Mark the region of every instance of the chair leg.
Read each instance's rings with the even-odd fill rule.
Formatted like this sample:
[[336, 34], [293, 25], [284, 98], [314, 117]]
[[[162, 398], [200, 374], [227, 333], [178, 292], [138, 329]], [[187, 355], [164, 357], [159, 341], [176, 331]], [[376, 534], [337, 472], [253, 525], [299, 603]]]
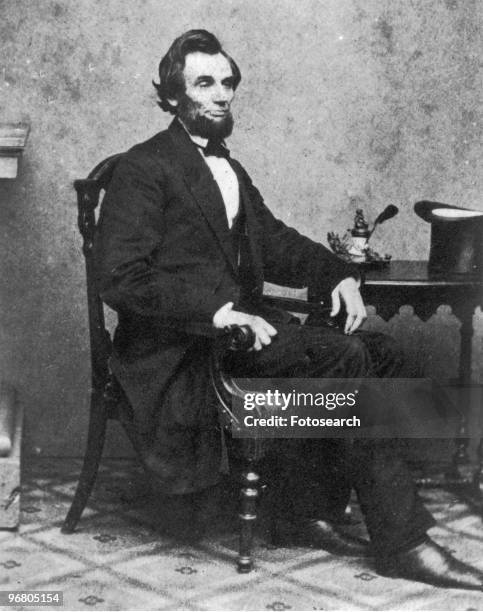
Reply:
[[239, 516], [241, 521], [239, 546], [238, 569], [238, 573], [249, 573], [253, 567], [252, 553], [253, 535], [254, 527], [257, 517], [257, 505], [259, 494], [259, 476], [254, 470], [250, 464], [242, 476], [241, 503], [241, 511]]
[[75, 529], [89, 498], [96, 479], [104, 445], [108, 417], [103, 395], [96, 392], [92, 392], [90, 413], [87, 442], [83, 465], [72, 504], [66, 517], [60, 532], [67, 534], [73, 533]]

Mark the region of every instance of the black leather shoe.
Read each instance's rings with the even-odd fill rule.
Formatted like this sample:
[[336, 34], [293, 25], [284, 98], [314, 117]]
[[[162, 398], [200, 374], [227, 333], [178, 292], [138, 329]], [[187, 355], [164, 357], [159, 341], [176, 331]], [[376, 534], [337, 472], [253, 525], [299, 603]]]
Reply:
[[376, 564], [377, 571], [381, 575], [396, 578], [401, 578], [421, 582], [440, 587], [476, 590], [483, 590], [483, 572], [456, 559], [448, 552], [429, 538], [425, 542], [407, 552], [396, 555], [390, 558], [379, 559]]
[[364, 540], [343, 532], [339, 526], [333, 523], [323, 520], [307, 520], [288, 526], [288, 524], [280, 521], [275, 522], [272, 528], [272, 544], [276, 546], [304, 546], [322, 549], [335, 555], [361, 557], [366, 557], [370, 555], [368, 542]]

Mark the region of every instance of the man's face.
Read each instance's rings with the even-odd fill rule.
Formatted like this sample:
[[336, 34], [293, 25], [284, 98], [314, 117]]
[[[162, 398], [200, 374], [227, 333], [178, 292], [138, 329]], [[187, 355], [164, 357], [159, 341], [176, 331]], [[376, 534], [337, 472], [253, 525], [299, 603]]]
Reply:
[[233, 119], [230, 111], [230, 107], [234, 94], [233, 84], [234, 78], [230, 64], [226, 57], [220, 53], [213, 55], [200, 52], [187, 54], [183, 71], [185, 83], [185, 91], [175, 102], [177, 109], [177, 115], [192, 134], [207, 138], [221, 139], [230, 135], [233, 127]]

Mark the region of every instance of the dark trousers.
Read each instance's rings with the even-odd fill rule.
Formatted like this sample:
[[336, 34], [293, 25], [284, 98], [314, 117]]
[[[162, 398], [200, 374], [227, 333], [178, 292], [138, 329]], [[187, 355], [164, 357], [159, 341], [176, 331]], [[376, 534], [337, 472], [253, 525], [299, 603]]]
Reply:
[[[413, 547], [424, 540], [428, 528], [436, 522], [420, 501], [407, 466], [399, 452], [397, 440], [385, 439], [326, 440], [320, 439], [291, 440], [274, 441], [267, 461], [273, 465], [271, 471], [278, 493], [276, 507], [287, 515], [296, 518], [322, 518], [336, 521], [340, 520], [350, 497], [351, 488], [355, 488], [373, 546], [377, 554], [384, 556]], [[278, 333], [272, 344], [260, 351], [241, 356], [233, 354], [230, 367], [235, 375], [257, 377], [315, 377], [336, 378], [368, 377], [372, 378], [397, 377], [402, 365], [402, 355], [393, 339], [383, 334], [360, 331], [348, 337], [336, 329], [321, 325], [316, 326], [282, 325], [275, 323]], [[385, 407], [378, 406], [376, 412]]]

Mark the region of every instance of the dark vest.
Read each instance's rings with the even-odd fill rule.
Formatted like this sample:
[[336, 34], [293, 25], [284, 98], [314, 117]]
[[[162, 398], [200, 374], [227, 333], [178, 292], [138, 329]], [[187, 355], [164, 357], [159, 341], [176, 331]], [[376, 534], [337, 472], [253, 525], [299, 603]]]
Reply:
[[237, 215], [234, 220], [230, 231], [232, 242], [233, 253], [238, 264], [238, 272], [240, 280], [240, 285], [241, 291], [240, 300], [242, 304], [247, 304], [251, 301], [250, 297], [255, 284], [255, 279], [252, 270], [252, 266], [247, 229], [245, 214], [243, 206], [242, 198], [240, 198], [239, 210]]

